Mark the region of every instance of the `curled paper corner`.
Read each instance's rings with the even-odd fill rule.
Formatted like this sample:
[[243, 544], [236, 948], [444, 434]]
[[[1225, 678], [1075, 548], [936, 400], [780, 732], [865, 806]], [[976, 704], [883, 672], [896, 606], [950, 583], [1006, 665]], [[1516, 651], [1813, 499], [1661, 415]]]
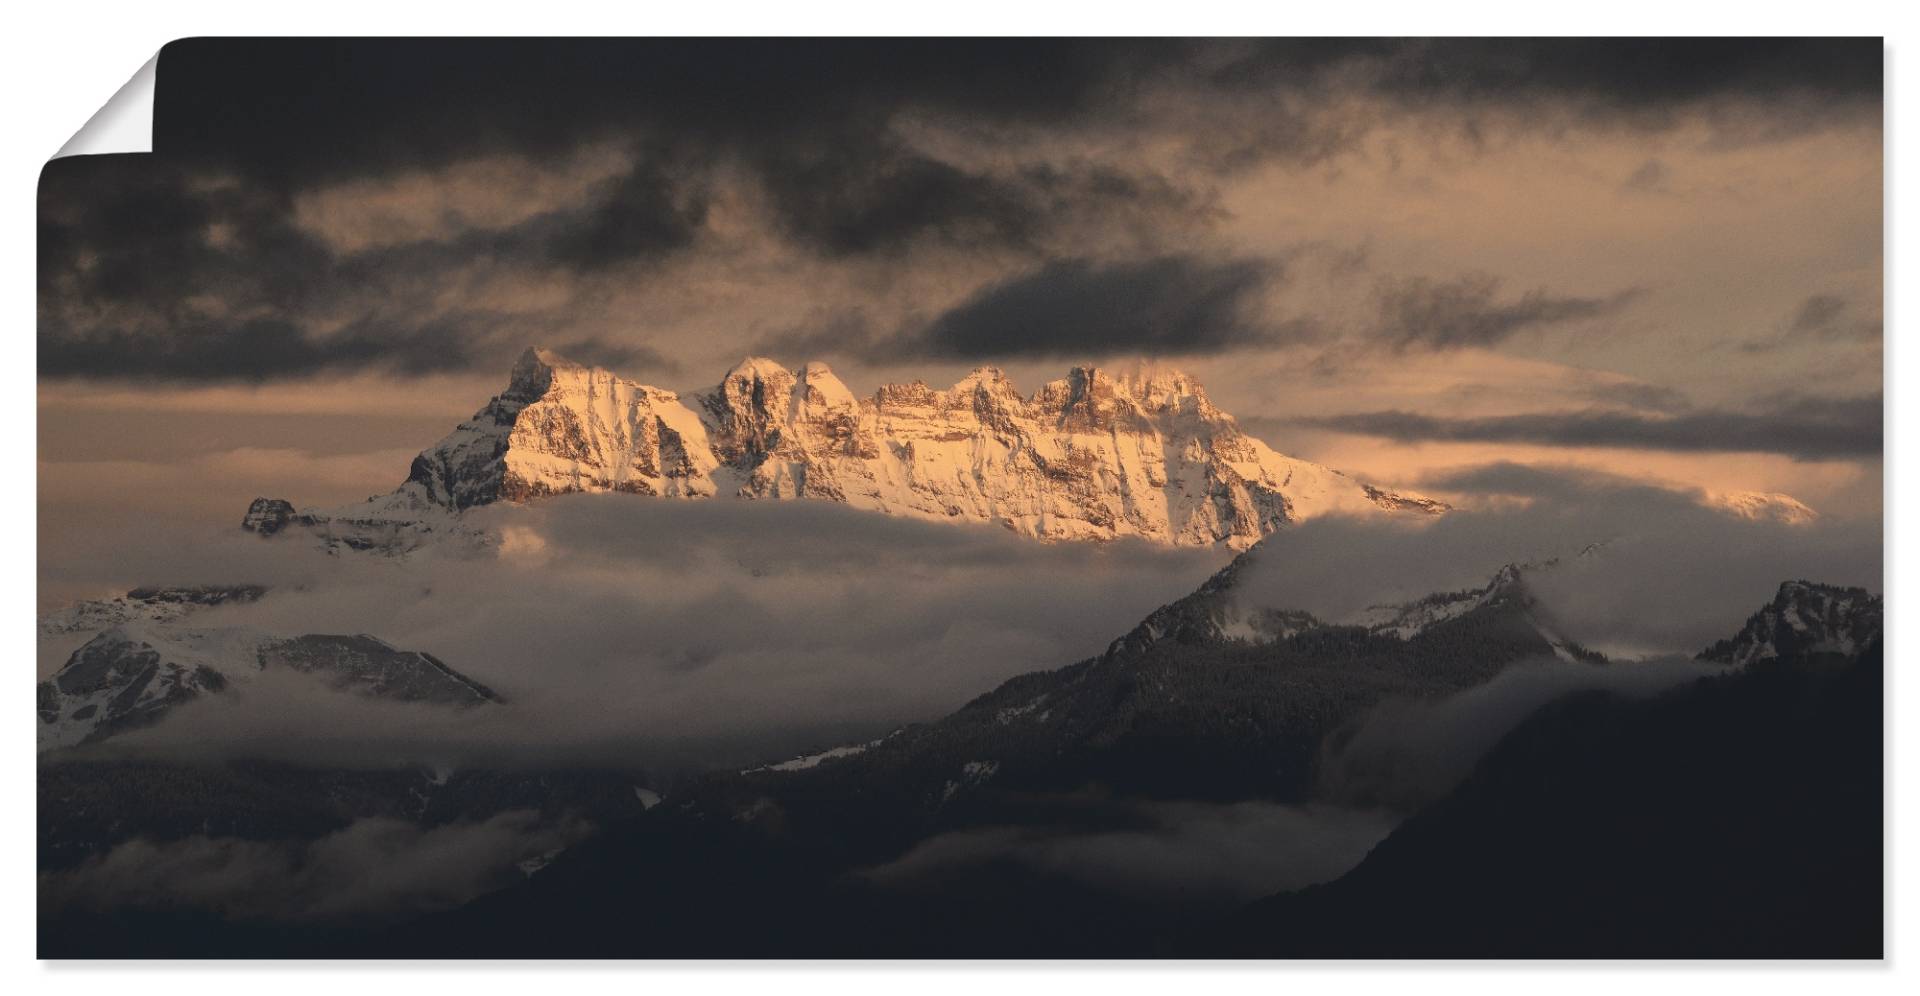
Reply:
[[54, 154], [55, 159], [69, 156], [123, 153], [148, 153], [152, 152], [153, 110], [158, 53], [156, 53]]

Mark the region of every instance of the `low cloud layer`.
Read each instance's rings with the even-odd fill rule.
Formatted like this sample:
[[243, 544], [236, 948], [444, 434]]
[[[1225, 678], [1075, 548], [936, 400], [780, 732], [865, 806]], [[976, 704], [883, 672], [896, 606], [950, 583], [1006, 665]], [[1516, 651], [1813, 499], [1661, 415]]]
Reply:
[[[902, 723], [937, 718], [1015, 674], [1065, 665], [1096, 653], [1158, 606], [1190, 592], [1224, 560], [1224, 552], [1137, 545], [1038, 544], [997, 529], [876, 516], [825, 502], [665, 502], [622, 495], [581, 495], [475, 513], [506, 537], [497, 559], [423, 555], [401, 562], [321, 556], [290, 539], [266, 542], [240, 533], [144, 536], [137, 526], [103, 535], [98, 549], [63, 570], [128, 578], [127, 583], [252, 582], [277, 588], [259, 603], [210, 610], [197, 624], [254, 626], [277, 634], [370, 632], [402, 648], [427, 651], [507, 696], [511, 706], [456, 714], [348, 700], [305, 701], [303, 690], [264, 684], [184, 707], [176, 720], [122, 739], [128, 749], [213, 757], [237, 751], [362, 763], [538, 763], [590, 760], [656, 770], [754, 763], [880, 735]], [[1748, 521], [1700, 507], [1692, 496], [1589, 474], [1493, 468], [1470, 471], [1505, 498], [1422, 523], [1317, 519], [1266, 539], [1241, 585], [1249, 606], [1304, 609], [1337, 621], [1371, 605], [1482, 585], [1502, 565], [1571, 557], [1533, 581], [1564, 635], [1614, 655], [1690, 654], [1733, 631], [1787, 579], [1800, 578], [1880, 588], [1879, 523], [1832, 518], [1801, 526]]]
[[1481, 486], [1507, 492], [1508, 500], [1487, 502], [1415, 527], [1318, 519], [1268, 537], [1239, 582], [1244, 605], [1301, 608], [1327, 619], [1345, 619], [1373, 604], [1405, 602], [1435, 592], [1481, 587], [1502, 566], [1560, 560], [1556, 567], [1530, 575], [1529, 583], [1563, 636], [1612, 655], [1689, 657], [1715, 640], [1731, 635], [1787, 580], [1802, 579], [1881, 590], [1883, 554], [1879, 520], [1822, 519], [1804, 526], [1743, 519], [1702, 506], [1692, 495], [1592, 473], [1498, 466], [1456, 472], [1479, 477]]
[[484, 894], [525, 880], [520, 861], [541, 859], [584, 838], [592, 828], [577, 821], [545, 822], [531, 809], [502, 812], [486, 820], [425, 827], [389, 818], [366, 818], [314, 840], [270, 841], [198, 836], [160, 843], [136, 838], [72, 869], [40, 874], [38, 889], [42, 909], [116, 910], [145, 908], [206, 911], [241, 920], [319, 922], [348, 921], [361, 926], [459, 906]]
[[951, 832], [927, 839], [893, 862], [864, 872], [875, 883], [900, 890], [939, 889], [943, 882], [977, 873], [985, 865], [1010, 862], [1030, 873], [1068, 880], [1087, 888], [1169, 905], [1229, 906], [1331, 880], [1358, 864], [1368, 850], [1390, 831], [1397, 818], [1385, 812], [1320, 805], [1294, 806], [1246, 802], [1228, 805], [1189, 803], [1138, 804], [1129, 808], [1134, 828], [1096, 831], [992, 827]]
[[1381, 807], [1408, 814], [1448, 794], [1509, 731], [1546, 703], [1577, 692], [1600, 691], [1637, 697], [1650, 696], [1717, 671], [1718, 667], [1678, 658], [1646, 662], [1622, 662], [1604, 666], [1548, 658], [1518, 663], [1485, 684], [1438, 700], [1389, 699], [1328, 739], [1315, 790], [1317, 796], [1339, 805]]
[[[278, 588], [259, 603], [210, 611], [199, 624], [255, 626], [277, 634], [370, 632], [401, 648], [428, 651], [503, 694], [511, 705], [456, 714], [346, 700], [307, 701], [301, 688], [259, 684], [183, 708], [176, 720], [122, 739], [130, 749], [206, 756], [244, 750], [372, 763], [479, 758], [505, 763], [588, 760], [648, 769], [757, 762], [885, 733], [900, 723], [935, 718], [1014, 675], [1092, 656], [1154, 608], [1193, 589], [1225, 559], [1223, 553], [1140, 544], [1039, 544], [999, 529], [896, 519], [817, 502], [671, 502], [620, 495], [583, 495], [478, 513], [506, 536], [498, 559], [421, 556], [400, 563], [304, 554], [296, 538], [266, 542], [244, 534], [158, 548], [123, 533], [128, 555], [165, 581], [245, 580]], [[100, 570], [124, 570], [110, 549], [101, 551]]]

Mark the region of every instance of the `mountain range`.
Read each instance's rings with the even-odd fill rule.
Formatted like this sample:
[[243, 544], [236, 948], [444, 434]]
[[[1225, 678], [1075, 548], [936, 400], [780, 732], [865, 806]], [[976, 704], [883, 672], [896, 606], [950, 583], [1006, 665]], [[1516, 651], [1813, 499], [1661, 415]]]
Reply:
[[[1457, 947], [1420, 947], [1418, 926], [1401, 916], [1374, 941], [1365, 929], [1269, 931], [1263, 924], [1360, 917], [1372, 900], [1263, 905], [1201, 938], [1184, 937], [1185, 907], [1119, 896], [1001, 865], [947, 880], [930, 899], [877, 888], [865, 870], [952, 834], [1137, 833], [1142, 805], [1319, 804], [1327, 752], [1380, 704], [1453, 697], [1519, 667], [1625, 668], [1562, 637], [1529, 582], [1556, 562], [1504, 567], [1480, 587], [1371, 608], [1340, 621], [1247, 601], [1243, 581], [1265, 553], [1254, 548], [1188, 596], [1153, 612], [1093, 659], [1012, 679], [943, 718], [771, 764], [647, 785], [644, 775], [612, 771], [342, 771], [236, 764], [202, 767], [48, 754], [41, 771], [42, 861], [65, 868], [136, 836], [165, 841], [210, 831], [265, 841], [329, 831], [370, 815], [452, 821], [528, 809], [585, 816], [606, 826], [601, 836], [538, 860], [528, 882], [422, 923], [403, 942], [406, 954], [699, 955], [1257, 953], [1529, 951], [1526, 932], [1452, 931]], [[65, 743], [164, 719], [179, 702], [224, 693], [270, 668], [297, 670], [345, 694], [513, 709], [433, 657], [397, 650], [368, 636], [276, 638], [241, 629], [198, 630], [180, 619], [119, 625], [92, 639], [42, 691], [43, 718]], [[1763, 698], [1788, 710], [1775, 728], [1795, 731], [1805, 710], [1788, 707], [1812, 674], [1831, 674], [1858, 698], [1871, 690], [1847, 677], [1879, 649], [1882, 600], [1866, 591], [1790, 580], [1735, 633], [1700, 653], [1700, 677], [1783, 673]], [[43, 923], [43, 952], [399, 954], [371, 933], [235, 932], [225, 922], [161, 912], [99, 922], [71, 910]], [[1536, 797], [1507, 795], [1492, 810], [1473, 802], [1457, 829], [1431, 818], [1409, 822], [1388, 882], [1328, 895], [1396, 896], [1443, 872], [1454, 834], [1488, 836], [1487, 821]], [[1496, 748], [1489, 760], [1547, 777], [1552, 764], [1589, 779], [1586, 741], [1536, 721], [1522, 728], [1549, 748]], [[1534, 910], [1554, 908], [1496, 848], [1473, 851], [1487, 886], [1507, 889]], [[1863, 951], [1864, 914], [1850, 910], [1811, 950]], [[642, 929], [611, 932], [607, 914], [641, 887], [652, 891]], [[1689, 759], [1702, 772], [1754, 747], [1744, 732]], [[1849, 896], [1863, 888], [1864, 858], [1842, 865], [1820, 895]], [[1594, 739], [1620, 736], [1605, 704], [1569, 728]], [[1804, 783], [1855, 784], [1793, 769], [1793, 778], [1766, 784], [1790, 802]], [[1779, 912], [1795, 890], [1769, 895], [1773, 938], [1807, 918]], [[1593, 796], [1640, 820], [1643, 802], [1602, 784]], [[1675, 929], [1674, 938], [1725, 938], [1724, 921], [1699, 920]], [[1850, 794], [1846, 822], [1819, 834], [1856, 833], [1865, 797]], [[1729, 720], [1685, 735], [1710, 740], [1722, 730], [1761, 732], [1754, 722]], [[1720, 787], [1713, 796], [1730, 809], [1753, 804], [1760, 794]], [[1729, 855], [1786, 845], [1769, 829]], [[1681, 705], [1660, 729], [1682, 731], [1696, 706]], [[1479, 773], [1458, 790], [1471, 800], [1490, 792]], [[1492, 935], [1518, 938], [1510, 948], [1475, 948]], [[1725, 911], [1688, 891], [1684, 908]], [[1639, 941], [1626, 951], [1694, 950]], [[1590, 896], [1604, 884], [1582, 880], [1570, 894]], [[1656, 768], [1668, 762], [1648, 748], [1635, 755]], [[1463, 812], [1450, 796], [1433, 813]], [[1548, 802], [1579, 793], [1541, 791]]]
[[821, 362], [790, 370], [766, 358], [747, 358], [710, 390], [681, 395], [568, 361], [547, 349], [528, 349], [514, 366], [506, 390], [414, 460], [405, 482], [395, 491], [337, 510], [300, 510], [285, 499], [257, 498], [244, 517], [243, 528], [268, 536], [293, 527], [317, 532], [330, 546], [406, 551], [436, 534], [460, 533], [458, 513], [476, 506], [575, 492], [620, 492], [668, 498], [816, 499], [892, 515], [1000, 524], [1018, 534], [1049, 540], [1106, 540], [1132, 536], [1166, 544], [1244, 549], [1284, 525], [1331, 513], [1432, 516], [1449, 511], [1444, 501], [1373, 486], [1321, 465], [1282, 454], [1242, 431], [1234, 418], [1213, 405], [1197, 380], [1177, 371], [1120, 374], [1082, 366], [1024, 397], [998, 368], [982, 367], [946, 390], [917, 382], [884, 386], [858, 398]]
[[[526, 882], [421, 922], [400, 941], [359, 930], [238, 932], [219, 917], [42, 909], [42, 952], [103, 953], [914, 955], [1336, 954], [1752, 951], [1752, 937], [1785, 938], [1783, 952], [1866, 950], [1868, 858], [1806, 859], [1826, 880], [1760, 890], [1765, 855], [1811, 842], [1834, 851], [1869, 825], [1868, 735], [1853, 729], [1876, 693], [1883, 602], [1867, 590], [1789, 580], [1732, 635], [1705, 648], [1656, 706], [1572, 695], [1500, 741], [1468, 777], [1426, 794], [1336, 794], [1328, 785], [1338, 752], [1381, 710], [1455, 701], [1513, 674], [1629, 668], [1569, 639], [1532, 583], [1560, 561], [1505, 565], [1480, 584], [1330, 618], [1261, 600], [1252, 573], [1277, 566], [1269, 533], [1317, 515], [1439, 516], [1443, 502], [1377, 489], [1249, 438], [1183, 374], [1117, 375], [1082, 367], [1024, 397], [988, 368], [943, 391], [912, 383], [856, 399], [824, 366], [745, 361], [714, 390], [679, 396], [530, 349], [500, 396], [419, 457], [395, 491], [340, 510], [301, 510], [285, 499], [256, 499], [243, 527], [264, 537], [308, 535], [333, 548], [402, 553], [439, 540], [488, 542], [466, 511], [575, 492], [620, 492], [655, 498], [823, 499], [886, 514], [997, 524], [1035, 540], [1142, 540], [1240, 551], [1197, 590], [1147, 614], [1091, 658], [1009, 679], [945, 716], [759, 764], [652, 779], [626, 768], [343, 769], [272, 762], [179, 763], [90, 748], [140, 727], [190, 720], [186, 706], [283, 674], [353, 701], [398, 701], [451, 710], [516, 708], [445, 661], [368, 635], [288, 634], [197, 622], [269, 596], [262, 585], [147, 587], [42, 617], [43, 652], [86, 640], [38, 690], [42, 873], [79, 867], [131, 842], [311, 840], [371, 818], [443, 826], [521, 811], [594, 822], [603, 832], [562, 852], [527, 856]], [[1004, 863], [973, 866], [916, 897], [875, 885], [874, 872], [942, 841], [1148, 834], [1156, 807], [1378, 807], [1403, 816], [1430, 802], [1345, 878], [1240, 910], [1197, 939], [1190, 906], [1148, 901]], [[1740, 830], [1714, 811], [1764, 823], [1737, 846], [1707, 853], [1644, 831], [1675, 813], [1722, 836]], [[1553, 866], [1570, 900], [1535, 889], [1536, 869], [1565, 859], [1552, 842], [1587, 852], [1628, 846], [1588, 870]], [[1808, 947], [1791, 946], [1807, 897], [1851, 905]], [[1474, 919], [1422, 934], [1447, 908], [1432, 897], [1485, 892]], [[1590, 935], [1529, 934], [1526, 913], [1546, 909]], [[1668, 917], [1656, 876], [1686, 883]], [[1844, 819], [1812, 827], [1812, 807], [1831, 803]], [[1648, 894], [1625, 902], [1609, 889], [1632, 880]], [[1618, 770], [1591, 758], [1602, 746], [1628, 759]], [[641, 891], [651, 897], [636, 921], [619, 915]], [[1616, 911], [1652, 930], [1599, 922]], [[1712, 790], [1688, 796], [1690, 780], [1716, 779]]]
[[[713, 777], [699, 795], [704, 805], [720, 801], [725, 818], [748, 817], [768, 799], [835, 797], [858, 785], [867, 798], [894, 793], [910, 824], [945, 819], [948, 809], [985, 790], [997, 795], [1069, 792], [1092, 783], [1133, 798], [1230, 800], [1252, 798], [1305, 802], [1313, 793], [1327, 739], [1383, 701], [1434, 699], [1482, 685], [1507, 669], [1560, 661], [1600, 668], [1608, 659], [1560, 636], [1528, 584], [1528, 576], [1556, 565], [1505, 566], [1479, 588], [1430, 595], [1404, 604], [1374, 606], [1352, 619], [1325, 622], [1308, 613], [1242, 603], [1238, 583], [1266, 551], [1258, 546], [1240, 556], [1191, 595], [1161, 607], [1095, 657], [1058, 669], [1017, 676], [937, 722], [908, 725], [877, 741], [836, 747], [776, 764]], [[807, 808], [805, 818], [836, 824], [843, 818], [832, 807]]]

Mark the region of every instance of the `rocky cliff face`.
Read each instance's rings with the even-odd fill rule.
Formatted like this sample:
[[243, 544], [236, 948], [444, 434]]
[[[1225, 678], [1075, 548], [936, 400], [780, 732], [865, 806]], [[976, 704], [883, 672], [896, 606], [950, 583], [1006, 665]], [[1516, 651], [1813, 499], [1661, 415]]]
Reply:
[[[662, 497], [812, 498], [893, 515], [999, 523], [1020, 534], [1049, 540], [1102, 540], [1133, 536], [1170, 544], [1246, 547], [1286, 524], [1329, 513], [1433, 515], [1448, 510], [1444, 503], [1372, 487], [1326, 467], [1285, 456], [1243, 433], [1191, 378], [1177, 372], [1123, 377], [1085, 366], [1025, 397], [995, 368], [981, 368], [945, 391], [922, 384], [890, 385], [859, 399], [821, 362], [794, 370], [754, 357], [733, 368], [715, 389], [682, 397], [532, 348], [515, 364], [508, 389], [416, 460], [402, 489], [354, 508], [327, 513], [297, 513], [265, 498], [247, 516], [248, 527], [264, 534], [291, 524], [334, 527], [336, 537], [363, 534], [371, 524], [563, 493], [615, 491]], [[393, 537], [373, 535], [368, 545], [389, 546]]]

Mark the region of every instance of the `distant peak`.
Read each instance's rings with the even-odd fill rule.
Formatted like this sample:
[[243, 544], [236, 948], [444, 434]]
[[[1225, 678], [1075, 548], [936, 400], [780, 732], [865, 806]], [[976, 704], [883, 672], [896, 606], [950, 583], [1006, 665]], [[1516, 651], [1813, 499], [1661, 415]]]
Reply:
[[1007, 376], [999, 367], [984, 365], [975, 368], [953, 386], [955, 390], [969, 390], [980, 387], [1011, 389]]
[[853, 394], [824, 362], [812, 361], [805, 364], [799, 371], [799, 384], [805, 389], [795, 394], [796, 403], [802, 405], [823, 404], [830, 408], [855, 408], [858, 403]]
[[750, 379], [765, 379], [778, 375], [791, 377], [791, 373], [784, 365], [770, 358], [750, 355], [744, 358], [728, 372], [727, 379], [745, 378]]
[[1821, 518], [1817, 511], [1792, 496], [1778, 492], [1745, 491], [1725, 493], [1707, 493], [1704, 497], [1705, 504], [1742, 518], [1757, 521], [1770, 521], [1790, 525], [1806, 525]]
[[579, 370], [580, 366], [552, 351], [541, 347], [528, 347], [517, 360], [510, 374], [509, 395], [531, 400], [544, 395], [551, 385], [556, 370]]

